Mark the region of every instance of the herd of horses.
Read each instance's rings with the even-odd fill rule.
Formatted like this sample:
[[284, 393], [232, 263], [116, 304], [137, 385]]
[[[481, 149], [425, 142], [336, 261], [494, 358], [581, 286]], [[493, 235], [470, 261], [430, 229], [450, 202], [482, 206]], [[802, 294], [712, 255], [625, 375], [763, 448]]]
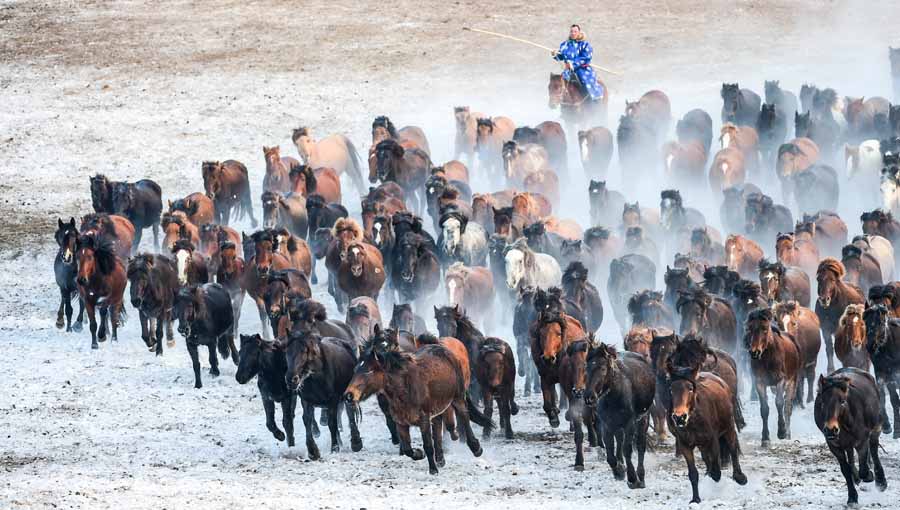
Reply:
[[[471, 422], [491, 436], [495, 402], [504, 438], [513, 439], [517, 375], [524, 378], [524, 396], [540, 391], [550, 427], [559, 427], [561, 413], [575, 433], [575, 470], [584, 470], [584, 428], [591, 447], [602, 447], [614, 476], [634, 488], [645, 487], [644, 458], [647, 447], [661, 448], [671, 432], [677, 454], [687, 462], [693, 502], [699, 502], [696, 448], [714, 481], [729, 464], [737, 484], [748, 482], [740, 466], [739, 431], [745, 427], [741, 397], [759, 401], [763, 445], [769, 444], [769, 390], [775, 395], [778, 439], [790, 439], [792, 407], [813, 403], [815, 419], [846, 480], [849, 502], [856, 502], [859, 481], [887, 485], [879, 454], [879, 437], [886, 432], [900, 438], [900, 282], [895, 282], [900, 235], [900, 108], [881, 98], [842, 98], [833, 90], [804, 85], [798, 97], [775, 82], [765, 82], [764, 98], [737, 84], [723, 84], [719, 135], [708, 112], [695, 108], [674, 123], [668, 96], [655, 89], [627, 105], [614, 133], [601, 124], [570, 133], [553, 120], [531, 127], [462, 107], [454, 108], [456, 159], [436, 166], [424, 130], [413, 125], [397, 129], [387, 116], [373, 119], [367, 167], [346, 135], [316, 139], [307, 127], [292, 131], [299, 158], [281, 156], [279, 147], [263, 147], [265, 174], [257, 217], [247, 167], [239, 161], [206, 161], [200, 168], [205, 189], [163, 204], [161, 187], [153, 181], [117, 182], [98, 174], [90, 180], [93, 213], [58, 223], [55, 272], [61, 295], [56, 327], [80, 332], [86, 310], [93, 348], [117, 333], [126, 313], [126, 286], [147, 348], [158, 355], [173, 344], [175, 322], [191, 357], [196, 389], [202, 387], [198, 347], [207, 346], [211, 376], [219, 375], [218, 356], [234, 361], [239, 384], [256, 378], [269, 430], [275, 438], [294, 446], [294, 413], [300, 401], [308, 456], [317, 460], [319, 425], [329, 427], [332, 452], [341, 449], [342, 412], [348, 417], [352, 451], [362, 450], [360, 402], [375, 395], [393, 443], [414, 460], [427, 458], [432, 475], [444, 464], [443, 433], [465, 442], [475, 457], [483, 452]], [[571, 134], [588, 181], [589, 218], [560, 218], [562, 191], [578, 179], [568, 159]], [[566, 121], [580, 127], [582, 109], [607, 110], [578, 100], [578, 91], [551, 75], [549, 105], [566, 107]], [[327, 290], [344, 319], [331, 318], [312, 292], [321, 260], [327, 269]], [[627, 201], [642, 177], [661, 184], [659, 208]], [[610, 310], [621, 330], [623, 348], [596, 340], [597, 330]], [[248, 294], [256, 306], [263, 328], [249, 335], [239, 329], [243, 301]], [[343, 202], [342, 176], [360, 192], [360, 217], [352, 218]], [[836, 212], [840, 202], [862, 207], [859, 228], [852, 228]], [[625, 189], [612, 190], [605, 181], [616, 151]], [[719, 230], [691, 203], [720, 203]], [[512, 342], [482, 333], [506, 327], [512, 313]], [[827, 374], [814, 379], [822, 343], [827, 355]], [[141, 251], [141, 233], [152, 229], [153, 251]], [[247, 217], [254, 231], [250, 235], [228, 226]], [[422, 449], [412, 448], [410, 426], [421, 429]], [[438, 334], [428, 331], [423, 315], [433, 311]], [[282, 408], [282, 428], [276, 424], [275, 402]], [[73, 301], [81, 307], [73, 325]], [[392, 306], [389, 322], [380, 309]]]

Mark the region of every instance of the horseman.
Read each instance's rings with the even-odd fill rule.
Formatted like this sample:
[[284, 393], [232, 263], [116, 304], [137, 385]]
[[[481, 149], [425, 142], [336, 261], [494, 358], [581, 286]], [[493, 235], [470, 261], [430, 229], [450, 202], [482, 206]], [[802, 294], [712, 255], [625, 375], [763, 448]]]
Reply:
[[577, 80], [586, 94], [594, 101], [602, 99], [604, 91], [598, 81], [594, 69], [590, 66], [593, 55], [593, 49], [578, 25], [573, 23], [570, 28], [569, 39], [561, 43], [558, 51], [553, 51], [551, 54], [555, 60], [565, 62], [565, 69], [562, 77], [567, 80]]

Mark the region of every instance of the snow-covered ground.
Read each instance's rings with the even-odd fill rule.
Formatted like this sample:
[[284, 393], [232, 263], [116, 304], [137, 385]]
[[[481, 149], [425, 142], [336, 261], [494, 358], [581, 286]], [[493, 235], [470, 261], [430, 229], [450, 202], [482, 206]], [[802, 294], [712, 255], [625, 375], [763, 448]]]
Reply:
[[[777, 79], [795, 91], [805, 81], [833, 86], [845, 95], [890, 95], [886, 45], [892, 43], [900, 7], [895, 1], [836, 2], [762, 0], [657, 2], [649, 0], [564, 6], [534, 15], [530, 4], [496, 6], [468, 1], [429, 6], [402, 0], [392, 7], [372, 2], [312, 1], [297, 5], [268, 1], [164, 2], [0, 2], [0, 289], [0, 345], [5, 363], [0, 403], [0, 508], [82, 507], [203, 508], [473, 508], [685, 507], [691, 496], [685, 467], [668, 446], [647, 455], [647, 490], [633, 491], [613, 478], [607, 465], [592, 450], [583, 473], [574, 473], [572, 434], [548, 427], [538, 396], [520, 397], [515, 440], [490, 439], [477, 460], [461, 445], [448, 443], [447, 464], [438, 477], [428, 476], [426, 464], [397, 455], [374, 401], [363, 404], [363, 452], [330, 454], [325, 436], [318, 441], [325, 460], [307, 461], [300, 419], [296, 424], [299, 447], [288, 449], [267, 431], [255, 383], [240, 387], [228, 362], [217, 380], [204, 373], [204, 389], [193, 390], [189, 359], [182, 342], [158, 359], [143, 347], [135, 314], [120, 333], [120, 341], [92, 352], [88, 333], [64, 334], [53, 327], [59, 299], [52, 273], [56, 217], [78, 216], [90, 210], [88, 176], [100, 171], [116, 179], [154, 178], [170, 199], [201, 189], [200, 161], [233, 158], [247, 162], [255, 190], [263, 178], [262, 146], [279, 143], [291, 155], [290, 130], [304, 123], [320, 133], [345, 132], [364, 150], [372, 117], [387, 113], [399, 125], [420, 124], [429, 135], [436, 162], [452, 158], [452, 105], [465, 104], [530, 125], [557, 116], [546, 108], [546, 74], [555, 68], [542, 56], [522, 47], [459, 32], [461, 25], [483, 26], [545, 42], [561, 39], [570, 21], [581, 21], [598, 50], [598, 63], [627, 72], [625, 77], [610, 80], [612, 122], [629, 100], [654, 87], [668, 92], [676, 116], [700, 106], [718, 118], [720, 82], [732, 80], [761, 91], [763, 79]], [[843, 479], [813, 422], [810, 409], [794, 411], [793, 439], [760, 449], [758, 406], [746, 403], [748, 426], [741, 435], [748, 486], [702, 479], [703, 508], [841, 508], [847, 497]], [[882, 494], [867, 485], [859, 498], [864, 507], [896, 507], [900, 490], [900, 442], [885, 436], [883, 456], [890, 488]], [[586, 187], [580, 180], [564, 193], [563, 215], [587, 223]], [[871, 206], [845, 194], [840, 209], [855, 233], [858, 210]], [[248, 301], [243, 314], [243, 332], [258, 331], [258, 318]], [[600, 338], [621, 344], [610, 309]], [[689, 201], [717, 224], [718, 204], [693, 202]], [[658, 189], [648, 185], [635, 199], [658, 204]], [[350, 211], [359, 211], [355, 192], [345, 193]], [[338, 316], [322, 287], [314, 292]], [[511, 339], [508, 325], [490, 333]], [[614, 188], [621, 180], [616, 169], [610, 176]]]

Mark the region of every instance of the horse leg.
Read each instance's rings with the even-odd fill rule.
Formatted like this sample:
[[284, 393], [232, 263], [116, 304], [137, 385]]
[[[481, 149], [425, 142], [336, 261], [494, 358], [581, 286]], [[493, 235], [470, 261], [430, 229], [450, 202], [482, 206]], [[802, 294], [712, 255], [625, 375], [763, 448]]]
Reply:
[[543, 377], [540, 378], [542, 396], [543, 394], [543, 409], [548, 418], [551, 428], [559, 428], [560, 421], [558, 416], [559, 412], [555, 405], [555, 384], [549, 382]]
[[89, 327], [91, 334], [92, 339], [91, 348], [94, 349], [99, 349], [97, 337], [97, 323], [95, 315], [95, 307], [93, 303], [88, 302], [86, 306], [89, 322]]
[[322, 426], [327, 426], [329, 417], [328, 416], [330, 412], [329, 412], [328, 408], [324, 408], [320, 410], [319, 425]]
[[540, 381], [540, 376], [536, 365], [532, 361], [530, 368], [532, 376], [532, 393], [536, 393], [541, 390]]
[[794, 393], [790, 391], [792, 387], [785, 379], [775, 386], [775, 403], [778, 416], [777, 427], [777, 435], [778, 439], [786, 439], [787, 433], [787, 417], [786, 415], [787, 403], [793, 400]]
[[900, 390], [898, 383], [892, 381], [887, 383], [886, 386], [889, 395], [893, 410], [894, 427], [893, 434], [894, 439], [900, 438], [900, 429], [897, 425], [900, 421]]
[[[58, 308], [57, 319], [55, 324], [58, 329], [62, 329], [65, 324], [64, 321], [64, 313], [66, 310], [66, 304], [69, 300], [69, 293], [66, 289], [60, 288], [61, 299], [60, 304]], [[69, 324], [71, 317], [71, 312], [68, 313], [69, 319]], [[70, 326], [67, 331], [71, 329]]]
[[693, 448], [683, 447], [679, 446], [677, 452], [679, 454], [684, 458], [687, 464], [689, 478], [692, 488], [692, 498], [691, 503], [700, 503], [701, 501], [698, 488], [699, 474], [697, 470]]
[[220, 374], [218, 366], [218, 357], [216, 351], [216, 341], [209, 342], [207, 345], [209, 352], [210, 375], [217, 378]]
[[295, 393], [291, 393], [289, 397], [285, 398], [282, 402], [282, 421], [289, 447], [293, 447], [295, 444], [294, 425], [295, 413], [297, 401], [297, 396]]
[[[801, 409], [805, 408], [804, 403], [804, 392], [805, 368], [801, 367], [798, 371], [795, 387], [794, 398], [787, 399], [798, 404]], [[812, 386], [808, 386], [807, 391], [811, 394], [812, 392]]]
[[117, 332], [120, 324], [120, 319], [123, 309], [124, 303], [120, 303], [114, 306], [112, 311], [110, 319], [112, 327], [112, 341], [117, 342], [118, 340]]
[[72, 322], [73, 308], [71, 303], [70, 294], [65, 301], [65, 305], [66, 327], [66, 332], [72, 332]]
[[559, 397], [559, 408], [562, 409], [568, 409], [569, 405], [568, 404], [568, 398], [566, 394], [562, 389], [560, 386]]
[[512, 391], [506, 390], [498, 403], [501, 422], [505, 422], [501, 425], [504, 427], [504, 435], [506, 439], [513, 439], [514, 435], [511, 425], [511, 412], [512, 406], [516, 406], [513, 400]]
[[392, 444], [397, 445], [399, 442], [396, 425], [389, 411], [389, 406], [386, 397], [378, 393], [377, 398], [378, 405], [382, 412], [385, 418], [385, 422], [390, 434]]
[[637, 450], [638, 458], [637, 473], [637, 481], [634, 488], [645, 488], [645, 476], [644, 459], [647, 447], [647, 435], [649, 427], [649, 416], [645, 416], [635, 423], [634, 439], [634, 443]]
[[435, 462], [438, 467], [445, 467], [445, 462], [442, 445], [443, 439], [443, 419], [439, 416], [431, 419], [432, 434], [432, 438], [434, 445], [434, 458]]
[[[489, 420], [492, 419], [493, 411], [493, 395], [489, 388], [482, 386], [482, 390], [484, 409], [483, 413]], [[483, 431], [483, 438], [489, 438], [491, 434], [490, 428], [485, 428]], [[503, 417], [501, 412], [501, 422]]]
[[869, 451], [873, 461], [874, 467], [876, 487], [877, 487], [879, 491], [885, 491], [887, 484], [884, 472], [879, 455], [879, 433], [870, 433], [869, 438]]
[[609, 427], [603, 427], [602, 429], [603, 441], [605, 448], [607, 462], [614, 474], [615, 478], [620, 480], [624, 478], [624, 472], [621, 473], [617, 472], [618, 463], [615, 451], [616, 446], [615, 435], [614, 431]]
[[805, 371], [807, 394], [806, 403], [810, 403], [814, 401], [814, 394], [813, 387], [814, 389], [815, 371], [815, 365], [811, 364], [806, 367]]
[[723, 437], [729, 449], [728, 453], [730, 457], [732, 466], [732, 479], [740, 485], [745, 485], [747, 482], [747, 478], [740, 467], [739, 458], [740, 449], [739, 442], [736, 430], [729, 426]]
[[167, 323], [167, 317], [166, 312], [163, 312], [160, 317], [156, 320], [155, 337], [155, 351], [157, 356], [162, 356], [163, 352], [163, 341], [165, 324]]
[[599, 438], [598, 437], [597, 425], [595, 421], [595, 410], [594, 408], [583, 405], [581, 415], [588, 433], [588, 442], [590, 447], [597, 447]]
[[889, 434], [892, 432], [891, 421], [886, 410], [886, 385], [883, 380], [876, 373], [876, 380], [880, 403], [881, 411], [880, 410], [882, 425], [882, 433]]
[[109, 310], [108, 305], [104, 304], [99, 306], [100, 321], [98, 335], [98, 340], [102, 342], [106, 340], [107, 336], [108, 322], [108, 316]]
[[186, 341], [188, 350], [190, 356], [195, 377], [195, 389], [199, 389], [202, 388], [202, 384], [200, 370], [200, 365], [198, 353], [198, 344], [194, 341]]
[[[338, 404], [333, 404], [326, 408], [327, 410], [327, 415], [328, 425], [331, 436], [331, 453], [339, 453], [341, 444], [340, 433], [338, 429], [339, 413]], [[323, 411], [323, 417], [325, 414]]]
[[756, 381], [755, 388], [759, 401], [760, 414], [763, 428], [762, 431], [762, 438], [761, 443], [763, 447], [767, 447], [770, 443], [768, 423], [769, 410], [768, 397], [765, 385], [759, 381]]
[[166, 331], [167, 347], [172, 348], [175, 346], [174, 331], [173, 322], [173, 312], [170, 310], [166, 312]]
[[467, 445], [475, 457], [480, 457], [483, 452], [479, 442], [472, 429], [465, 400], [465, 395], [462, 395], [454, 401], [452, 407], [456, 412], [456, 416], [460, 426], [465, 433]]
[[826, 373], [830, 373], [834, 371], [834, 364], [833, 360], [834, 356], [833, 332], [823, 329], [823, 336], [825, 340], [825, 344], [827, 357], [827, 369]]
[[734, 417], [734, 422], [738, 430], [745, 428], [746, 424], [743, 414], [742, 405], [739, 396], [739, 392], [736, 391], [732, 399], [733, 403]]
[[150, 351], [155, 351], [155, 347], [152, 341], [150, 330], [149, 318], [143, 310], [139, 310], [139, 320], [141, 328], [141, 337], [147, 346]]
[[83, 317], [85, 309], [85, 304], [79, 294], [78, 298], [79, 302], [79, 310], [78, 317], [76, 321], [72, 326], [72, 331], [77, 332], [81, 332], [83, 329]]
[[131, 249], [131, 254], [134, 254], [138, 252], [139, 245], [142, 238], [142, 228], [136, 226], [135, 233]]
[[626, 435], [625, 428], [620, 428], [614, 432], [615, 444], [615, 450], [616, 466], [614, 469], [614, 474], [618, 480], [624, 479], [626, 475], [626, 469], [624, 461], [624, 446]]
[[576, 451], [574, 470], [579, 472], [584, 470], [583, 441], [584, 440], [583, 423], [582, 416], [578, 413], [574, 418], [573, 422], [574, 430], [574, 438]]
[[874, 482], [874, 477], [869, 465], [869, 445], [867, 441], [864, 441], [856, 450], [859, 459], [858, 466], [859, 479], [863, 482], [868, 483]]
[[266, 399], [262, 400], [266, 417], [266, 427], [278, 441], [284, 441], [285, 435], [277, 426], [275, 420], [275, 410], [274, 401]]
[[317, 265], [317, 259], [314, 255], [311, 259], [311, 268], [310, 283], [314, 285], [318, 284], [318, 280], [316, 271]]
[[264, 302], [260, 299], [256, 299], [256, 303], [260, 319], [264, 339], [270, 342], [274, 333], [277, 337], [277, 332], [273, 331], [276, 325], [272, 324], [272, 330], [270, 333], [268, 315], [266, 312]]
[[157, 253], [159, 250], [159, 237], [160, 221], [157, 221], [152, 224], [152, 230], [154, 241], [154, 249]]
[[719, 482], [721, 478], [721, 445], [719, 440], [713, 440], [710, 444], [707, 452], [701, 451], [707, 464], [707, 473], [715, 482]]
[[397, 431], [400, 442], [400, 453], [409, 457], [414, 460], [422, 460], [424, 457], [424, 452], [418, 448], [412, 448], [409, 427], [407, 424], [397, 424]]
[[458, 441], [465, 443], [466, 441], [465, 432], [460, 430], [457, 425], [456, 415], [451, 405], [443, 414], [444, 422], [444, 426], [453, 441]]
[[358, 452], [362, 450], [363, 444], [359, 431], [359, 420], [361, 420], [361, 412], [357, 404], [352, 405], [345, 404], [350, 429], [351, 443], [351, 451]]
[[423, 443], [423, 447], [429, 466], [429, 473], [432, 475], [438, 475], [438, 469], [435, 460], [435, 452], [434, 443], [432, 435], [431, 421], [427, 414], [428, 413], [422, 413], [418, 423]]
[[852, 467], [850, 462], [848, 459], [848, 452], [838, 447], [829, 445], [829, 448], [838, 461], [848, 489], [848, 496], [847, 505], [854, 505], [858, 503], [858, 495], [855, 485]]
[[307, 453], [310, 460], [318, 460], [321, 456], [313, 434], [313, 425], [315, 421], [314, 408], [313, 406], [302, 399], [300, 399], [303, 413], [302, 416], [306, 434], [306, 443]]

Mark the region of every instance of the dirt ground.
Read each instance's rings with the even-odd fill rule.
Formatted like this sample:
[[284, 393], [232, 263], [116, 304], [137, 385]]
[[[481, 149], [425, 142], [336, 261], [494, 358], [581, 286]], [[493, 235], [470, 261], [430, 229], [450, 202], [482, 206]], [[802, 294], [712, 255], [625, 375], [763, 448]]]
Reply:
[[[571, 434], [548, 428], [537, 397], [521, 398], [516, 440], [489, 440], [480, 460], [455, 445], [439, 478], [428, 477], [424, 464], [395, 456], [374, 403], [365, 407], [364, 452], [330, 454], [320, 463], [307, 462], [298, 418], [298, 448], [288, 449], [266, 432], [255, 386], [238, 387], [230, 364], [199, 393], [191, 388], [189, 362], [181, 344], [158, 361], [140, 345], [136, 317], [126, 326], [121, 343], [91, 353], [86, 333], [65, 335], [52, 328], [58, 299], [52, 273], [55, 218], [89, 213], [88, 176], [100, 171], [120, 181], [151, 177], [162, 185], [165, 201], [201, 189], [200, 161], [232, 158], [247, 162], [254, 188], [264, 173], [261, 146], [279, 144], [291, 156], [290, 130], [304, 124], [319, 134], [347, 133], [361, 149], [367, 148], [372, 117], [387, 113], [397, 125], [418, 124], [428, 133], [435, 161], [452, 159], [452, 106], [462, 104], [528, 124], [558, 117], [546, 105], [547, 74], [558, 69], [543, 51], [462, 31], [464, 25], [513, 34], [553, 47], [565, 37], [569, 23], [580, 22], [595, 47], [595, 63], [624, 72], [624, 77], [605, 77], [611, 91], [611, 122], [621, 113], [625, 102], [654, 87], [669, 93], [676, 116], [698, 105], [718, 117], [720, 83], [738, 81], [761, 92], [763, 79], [778, 79], [795, 91], [805, 80], [829, 85], [848, 95], [890, 95], [886, 45], [900, 43], [892, 23], [900, 14], [896, 0], [839, 1], [719, 0], [572, 2], [554, 6], [530, 2], [302, 1], [0, 1], [0, 287], [0, 345], [8, 364], [6, 390], [0, 397], [0, 508], [183, 507], [198, 503], [211, 509], [251, 505], [285, 508], [468, 508], [485, 503], [497, 508], [579, 508], [587, 506], [667, 508], [690, 500], [685, 467], [667, 451], [648, 455], [648, 490], [631, 491], [613, 479], [607, 466], [592, 453], [585, 473], [573, 474]], [[847, 496], [837, 466], [823, 446], [809, 409], [795, 413], [795, 439], [760, 449], [758, 408], [748, 404], [749, 427], [742, 435], [749, 485], [701, 483], [704, 507], [839, 508]], [[897, 501], [900, 446], [886, 437], [889, 492], [863, 491], [860, 501], [868, 507], [890, 507]], [[563, 206], [571, 217], [584, 217], [587, 205], [577, 197]], [[252, 308], [245, 307], [248, 328], [255, 327]], [[351, 211], [358, 208], [354, 191], [348, 194]]]

